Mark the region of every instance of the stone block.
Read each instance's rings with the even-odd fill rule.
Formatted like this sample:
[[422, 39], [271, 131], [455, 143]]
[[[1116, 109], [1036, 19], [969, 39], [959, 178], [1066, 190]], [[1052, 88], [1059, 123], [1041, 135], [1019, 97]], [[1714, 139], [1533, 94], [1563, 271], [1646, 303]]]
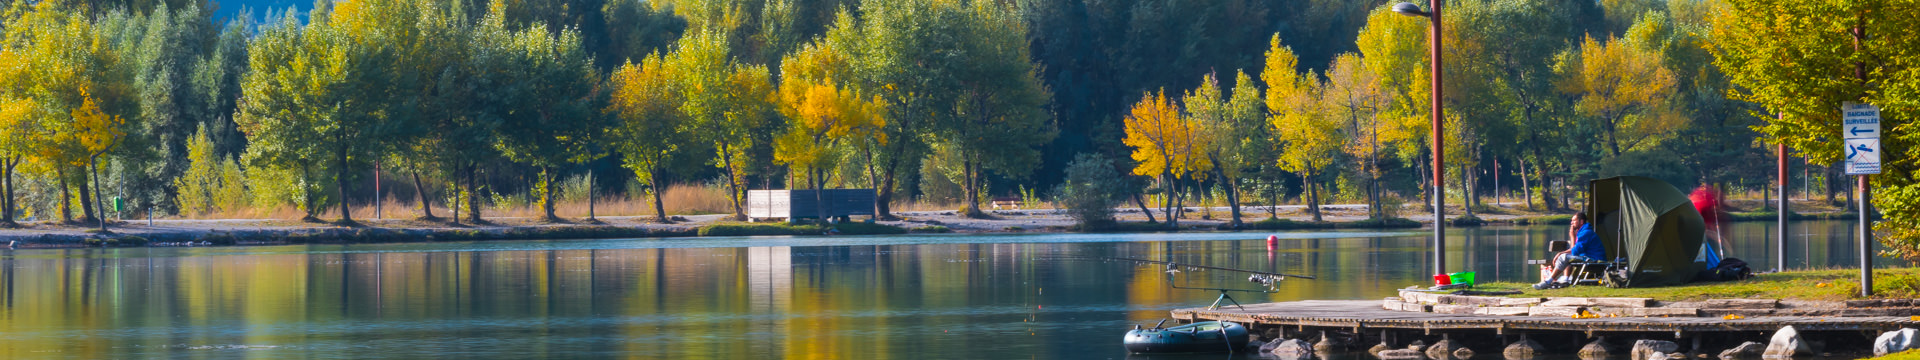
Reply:
[[1549, 298], [1540, 305], [1545, 306], [1555, 306], [1559, 307], [1576, 306], [1578, 307], [1593, 306], [1597, 305], [1593, 298], [1571, 297], [1558, 297], [1554, 298]]
[[1545, 300], [1541, 298], [1502, 298], [1500, 302], [1496, 306], [1528, 306], [1537, 305], [1543, 303]]
[[1417, 312], [1431, 312], [1431, 305], [1418, 304], [1414, 303], [1401, 303], [1401, 308], [1397, 309], [1400, 311]]
[[1649, 306], [1652, 301], [1650, 298], [1594, 298], [1592, 300], [1596, 306], [1624, 308], [1644, 308]]
[[1528, 315], [1533, 316], [1558, 317], [1567, 318], [1580, 313], [1583, 308], [1578, 306], [1549, 306], [1543, 305], [1530, 307]]
[[1703, 308], [1698, 310], [1701, 317], [1723, 317], [1727, 315], [1737, 315], [1747, 317], [1772, 316], [1775, 310], [1771, 309], [1725, 309]]
[[1414, 291], [1401, 291], [1400, 296], [1404, 301], [1412, 303], [1417, 303], [1432, 304], [1437, 303], [1440, 294], [1434, 293]]
[[1773, 309], [1778, 307], [1779, 301], [1774, 299], [1713, 299], [1702, 301], [1701, 307], [1705, 309]]
[[1699, 309], [1693, 308], [1627, 308], [1622, 316], [1643, 317], [1695, 317], [1699, 316]]
[[1528, 315], [1530, 311], [1530, 307], [1524, 306], [1493, 306], [1489, 307], [1481, 307], [1474, 309], [1473, 314], [1482, 315], [1520, 316]]
[[1884, 306], [1882, 300], [1874, 299], [1867, 300], [1850, 300], [1844, 301], [1845, 305], [1850, 308], [1858, 308], [1879, 307]]
[[1467, 305], [1433, 305], [1430, 312], [1434, 313], [1451, 314], [1474, 314], [1475, 309], [1479, 307]]

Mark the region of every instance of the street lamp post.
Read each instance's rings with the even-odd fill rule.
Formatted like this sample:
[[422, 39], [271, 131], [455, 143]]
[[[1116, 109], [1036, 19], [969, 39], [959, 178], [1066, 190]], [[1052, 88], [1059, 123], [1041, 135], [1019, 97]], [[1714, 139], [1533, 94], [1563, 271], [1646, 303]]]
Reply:
[[1430, 43], [1431, 88], [1431, 126], [1430, 137], [1433, 175], [1432, 195], [1434, 216], [1433, 238], [1434, 260], [1434, 274], [1446, 274], [1445, 233], [1445, 207], [1443, 154], [1443, 125], [1442, 86], [1443, 82], [1442, 69], [1442, 0], [1428, 0], [1430, 11], [1422, 11], [1418, 5], [1403, 2], [1395, 5], [1392, 10], [1403, 15], [1424, 17], [1430, 21], [1429, 39]]

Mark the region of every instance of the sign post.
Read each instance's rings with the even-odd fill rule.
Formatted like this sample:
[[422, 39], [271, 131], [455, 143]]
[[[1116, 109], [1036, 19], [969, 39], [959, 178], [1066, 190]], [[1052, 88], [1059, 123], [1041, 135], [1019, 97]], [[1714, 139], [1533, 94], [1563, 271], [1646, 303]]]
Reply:
[[1872, 259], [1871, 204], [1869, 200], [1869, 175], [1880, 174], [1880, 111], [1876, 106], [1862, 103], [1846, 102], [1842, 104], [1845, 165], [1847, 175], [1857, 175], [1856, 191], [1858, 192], [1858, 230], [1861, 285], [1861, 297], [1868, 297], [1872, 296]]

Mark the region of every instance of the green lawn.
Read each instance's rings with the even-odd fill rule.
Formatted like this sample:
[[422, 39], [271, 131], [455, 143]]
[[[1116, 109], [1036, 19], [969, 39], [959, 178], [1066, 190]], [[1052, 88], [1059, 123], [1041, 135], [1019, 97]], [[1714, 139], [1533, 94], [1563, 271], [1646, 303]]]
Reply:
[[[1616, 289], [1599, 286], [1577, 286], [1563, 289], [1543, 290], [1532, 289], [1530, 284], [1503, 282], [1482, 284], [1475, 289], [1485, 291], [1518, 290], [1524, 292], [1513, 297], [1639, 297], [1667, 301], [1698, 300], [1716, 298], [1762, 298], [1816, 300], [1841, 300], [1858, 299], [1858, 269], [1833, 269], [1761, 274], [1747, 280], [1727, 282], [1707, 282], [1665, 287]], [[1920, 298], [1920, 268], [1877, 269], [1874, 273], [1874, 298]]]

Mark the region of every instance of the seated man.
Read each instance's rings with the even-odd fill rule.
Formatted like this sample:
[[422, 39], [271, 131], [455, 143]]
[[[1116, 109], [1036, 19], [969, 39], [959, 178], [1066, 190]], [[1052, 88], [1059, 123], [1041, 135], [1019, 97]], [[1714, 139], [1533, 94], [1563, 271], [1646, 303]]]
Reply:
[[1555, 255], [1554, 268], [1549, 276], [1533, 286], [1536, 289], [1544, 289], [1559, 288], [1569, 286], [1571, 282], [1555, 282], [1555, 280], [1567, 275], [1573, 262], [1588, 262], [1605, 258], [1604, 248], [1596, 233], [1589, 222], [1588, 216], [1582, 211], [1574, 215], [1570, 223], [1569, 234], [1572, 244], [1569, 250]]

